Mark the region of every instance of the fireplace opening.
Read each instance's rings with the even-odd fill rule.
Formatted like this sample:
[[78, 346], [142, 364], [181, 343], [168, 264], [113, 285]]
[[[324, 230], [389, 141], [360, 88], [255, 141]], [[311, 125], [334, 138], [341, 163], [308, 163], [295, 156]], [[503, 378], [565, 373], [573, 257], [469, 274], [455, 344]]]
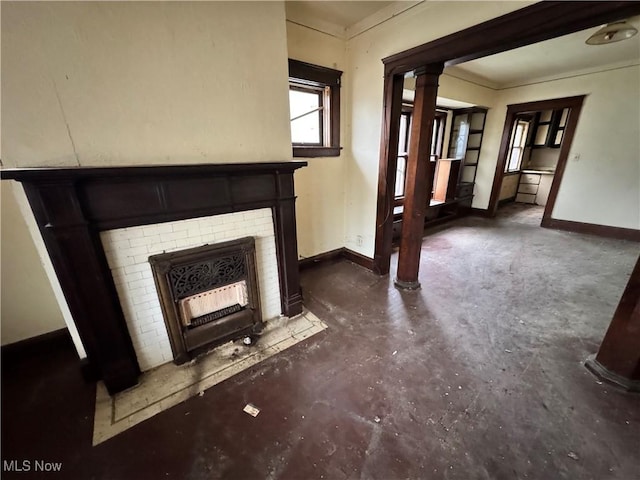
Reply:
[[252, 236], [240, 239], [151, 256], [149, 258], [175, 363], [180, 364], [185, 363], [201, 352], [231, 340], [259, 333], [264, 325], [260, 308], [259, 289], [256, 270], [255, 241]]

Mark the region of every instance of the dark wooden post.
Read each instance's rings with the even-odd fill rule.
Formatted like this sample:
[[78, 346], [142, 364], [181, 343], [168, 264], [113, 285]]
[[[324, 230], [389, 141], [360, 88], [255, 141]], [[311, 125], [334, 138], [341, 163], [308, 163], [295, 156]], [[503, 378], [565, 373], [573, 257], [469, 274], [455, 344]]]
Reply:
[[405, 194], [400, 247], [397, 274], [395, 285], [400, 288], [407, 289], [415, 289], [420, 287], [418, 276], [421, 249], [424, 226], [424, 217], [427, 203], [430, 199], [430, 193], [432, 188], [431, 173], [432, 166], [429, 160], [438, 86], [438, 79], [443, 70], [443, 63], [428, 65], [416, 71], [416, 85], [412, 123], [410, 133], [408, 157], [406, 172]]
[[389, 274], [390, 260], [392, 248], [393, 226], [393, 215], [395, 184], [399, 135], [399, 126], [402, 107], [402, 96], [404, 80], [404, 75], [386, 74], [384, 84], [384, 115], [381, 139], [378, 187], [378, 197], [376, 221], [376, 229], [374, 263], [374, 272], [380, 275]]
[[640, 391], [640, 258], [639, 258], [631, 275], [597, 355], [588, 358], [585, 364], [587, 368], [602, 379], [618, 385], [630, 391]]

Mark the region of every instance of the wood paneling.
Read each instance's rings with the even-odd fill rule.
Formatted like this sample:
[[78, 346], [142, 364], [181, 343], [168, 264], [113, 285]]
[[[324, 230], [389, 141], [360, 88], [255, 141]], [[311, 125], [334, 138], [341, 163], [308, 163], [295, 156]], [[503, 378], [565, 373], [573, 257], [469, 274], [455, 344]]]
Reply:
[[304, 166], [307, 162], [283, 162], [277, 163], [232, 164], [144, 167], [7, 169], [0, 172], [3, 179], [14, 179], [22, 182], [58, 278], [92, 366], [99, 374], [112, 394], [137, 384], [139, 368], [99, 236], [101, 230], [147, 224], [266, 207], [273, 208], [283, 314], [293, 316], [302, 312], [298, 270], [293, 171]]

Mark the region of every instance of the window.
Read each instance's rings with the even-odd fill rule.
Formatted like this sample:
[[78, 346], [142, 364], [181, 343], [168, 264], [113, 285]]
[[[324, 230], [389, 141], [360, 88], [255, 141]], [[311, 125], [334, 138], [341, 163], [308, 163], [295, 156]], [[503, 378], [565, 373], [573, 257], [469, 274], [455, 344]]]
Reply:
[[[412, 106], [404, 104], [400, 119], [398, 151], [394, 196], [397, 204], [401, 203], [405, 192], [406, 164], [407, 164], [412, 114]], [[442, 111], [436, 111], [433, 125], [431, 146], [430, 159], [434, 163], [442, 154], [444, 133], [447, 114]]]
[[340, 87], [341, 71], [289, 59], [289, 94], [291, 131], [294, 157], [340, 156]]
[[411, 111], [406, 111], [401, 113], [400, 123], [398, 151], [396, 177], [394, 195], [396, 199], [404, 197], [405, 189], [406, 166], [408, 157], [409, 135], [412, 115]]
[[513, 128], [511, 145], [505, 169], [505, 173], [510, 173], [519, 171], [521, 168], [523, 157], [525, 147], [529, 129], [530, 121], [522, 118], [517, 118]]

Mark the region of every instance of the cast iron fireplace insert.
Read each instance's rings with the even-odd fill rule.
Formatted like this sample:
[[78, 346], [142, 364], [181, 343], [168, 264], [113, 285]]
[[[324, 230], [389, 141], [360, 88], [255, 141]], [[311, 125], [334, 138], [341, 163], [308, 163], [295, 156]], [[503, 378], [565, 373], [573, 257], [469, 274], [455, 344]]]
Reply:
[[259, 333], [263, 327], [256, 267], [255, 242], [254, 237], [245, 237], [240, 239], [156, 255], [149, 257], [174, 358], [176, 364], [186, 363], [199, 353], [228, 341]]

